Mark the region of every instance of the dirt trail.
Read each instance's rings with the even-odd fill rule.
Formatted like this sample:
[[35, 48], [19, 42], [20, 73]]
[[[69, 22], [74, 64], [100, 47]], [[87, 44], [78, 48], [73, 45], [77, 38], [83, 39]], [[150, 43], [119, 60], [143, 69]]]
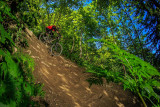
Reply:
[[54, 107], [139, 107], [140, 105], [137, 101], [135, 97], [129, 92], [125, 91], [119, 86], [115, 84], [111, 83], [103, 86], [92, 85], [89, 89], [89, 84], [86, 80], [88, 75], [87, 73], [83, 73], [84, 69], [77, 66], [77, 65], [61, 56], [56, 57], [54, 56], [52, 57], [48, 52], [48, 47], [45, 45], [34, 36], [32, 32], [27, 29], [26, 29], [29, 46], [25, 52], [29, 54], [35, 61], [35, 69], [33, 73], [36, 80], [37, 81], [44, 84], [44, 86], [43, 90], [46, 92], [44, 100], [49, 104], [45, 106]]

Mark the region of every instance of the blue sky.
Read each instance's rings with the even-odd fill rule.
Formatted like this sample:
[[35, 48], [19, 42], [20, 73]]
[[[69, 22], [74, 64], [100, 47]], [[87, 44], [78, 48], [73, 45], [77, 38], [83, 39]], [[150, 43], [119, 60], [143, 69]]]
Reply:
[[85, 6], [86, 5], [92, 2], [92, 0], [86, 0]]

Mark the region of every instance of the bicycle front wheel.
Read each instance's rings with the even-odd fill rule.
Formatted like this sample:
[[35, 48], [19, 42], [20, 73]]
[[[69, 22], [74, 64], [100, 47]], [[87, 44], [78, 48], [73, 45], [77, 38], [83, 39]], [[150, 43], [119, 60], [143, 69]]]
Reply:
[[55, 56], [57, 56], [61, 55], [63, 49], [61, 45], [62, 44], [57, 43], [55, 45], [54, 43], [51, 47], [51, 54]]

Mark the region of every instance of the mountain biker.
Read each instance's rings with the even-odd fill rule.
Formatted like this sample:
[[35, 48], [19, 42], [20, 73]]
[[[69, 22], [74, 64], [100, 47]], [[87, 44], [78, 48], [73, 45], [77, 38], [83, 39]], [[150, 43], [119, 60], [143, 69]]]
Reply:
[[51, 31], [55, 31], [58, 35], [60, 37], [61, 37], [60, 32], [59, 34], [58, 28], [54, 25], [50, 26], [47, 26], [46, 29], [46, 34], [48, 37], [48, 34], [53, 35], [53, 32]]

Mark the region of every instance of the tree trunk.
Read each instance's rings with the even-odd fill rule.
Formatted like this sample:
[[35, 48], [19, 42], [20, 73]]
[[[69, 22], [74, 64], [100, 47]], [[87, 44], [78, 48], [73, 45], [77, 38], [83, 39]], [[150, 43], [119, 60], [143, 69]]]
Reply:
[[136, 52], [137, 53], [138, 53], [137, 50], [136, 46], [129, 32], [128, 33], [129, 37], [133, 44], [134, 48]]
[[126, 11], [127, 16], [131, 22], [135, 31], [139, 41], [142, 53], [142, 57], [144, 60], [145, 61], [146, 60], [143, 48], [142, 43], [140, 39], [140, 37], [136, 28], [131, 18]]
[[114, 40], [115, 45], [116, 44], [117, 44], [114, 36], [113, 31], [110, 25], [111, 32]]
[[81, 31], [80, 43], [80, 58], [82, 58], [82, 33]]
[[130, 35], [129, 31], [125, 26], [123, 22], [124, 21], [121, 22], [123, 27], [125, 28], [131, 41], [132, 41], [135, 52], [138, 54], [138, 51], [135, 44], [134, 40], [132, 38], [131, 33]]
[[123, 68], [125, 76], [126, 78], [126, 70], [124, 64], [122, 64], [123, 66]]
[[74, 42], [74, 36], [73, 38], [73, 43], [71, 51], [71, 54], [73, 52], [75, 43]]

